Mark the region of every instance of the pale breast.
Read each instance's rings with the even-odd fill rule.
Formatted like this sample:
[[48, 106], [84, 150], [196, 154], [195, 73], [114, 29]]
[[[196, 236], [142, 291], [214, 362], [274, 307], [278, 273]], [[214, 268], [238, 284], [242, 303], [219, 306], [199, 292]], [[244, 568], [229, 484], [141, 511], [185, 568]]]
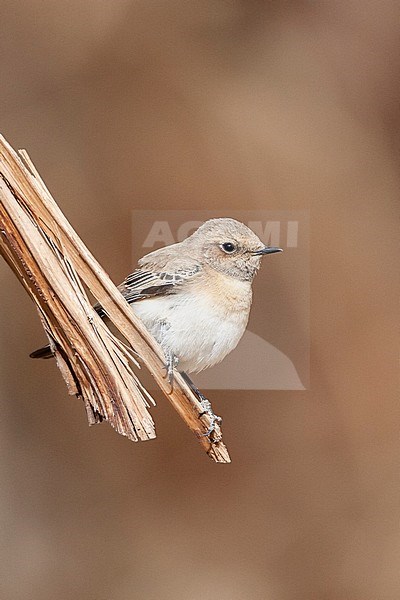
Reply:
[[133, 310], [143, 321], [145, 325], [165, 350], [170, 349], [179, 360], [177, 369], [189, 372], [198, 372], [221, 361], [226, 355], [236, 347], [246, 328], [251, 304], [251, 284], [215, 272], [215, 277], [204, 278], [172, 295], [143, 300], [132, 305]]

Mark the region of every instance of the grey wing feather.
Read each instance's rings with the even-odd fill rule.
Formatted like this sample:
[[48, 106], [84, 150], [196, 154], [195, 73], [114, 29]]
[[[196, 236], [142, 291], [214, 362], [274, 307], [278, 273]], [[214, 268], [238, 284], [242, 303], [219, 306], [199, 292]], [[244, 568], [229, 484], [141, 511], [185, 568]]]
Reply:
[[[198, 263], [187, 268], [179, 269], [173, 272], [161, 271], [158, 272], [141, 269], [137, 269], [126, 278], [118, 287], [125, 299], [130, 303], [153, 297], [176, 293], [182, 284], [189, 281], [199, 273], [202, 268]], [[94, 307], [100, 316], [105, 316], [105, 312], [98, 303]]]
[[134, 302], [141, 299], [168, 294], [175, 293], [179, 287], [200, 272], [200, 265], [195, 265], [188, 269], [182, 269], [172, 272], [163, 271], [157, 272], [141, 270], [137, 270], [127, 277], [119, 287], [120, 290], [128, 302]]

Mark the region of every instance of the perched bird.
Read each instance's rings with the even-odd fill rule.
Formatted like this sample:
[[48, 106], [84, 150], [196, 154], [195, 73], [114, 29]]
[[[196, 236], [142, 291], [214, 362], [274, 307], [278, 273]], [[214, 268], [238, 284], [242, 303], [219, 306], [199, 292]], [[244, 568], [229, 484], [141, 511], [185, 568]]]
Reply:
[[[208, 220], [184, 241], [153, 251], [139, 260], [139, 267], [122, 282], [119, 289], [134, 311], [161, 346], [165, 354], [168, 376], [172, 382], [174, 368], [182, 372], [195, 391], [206, 401], [185, 374], [199, 372], [218, 363], [236, 347], [246, 328], [252, 301], [252, 281], [260, 265], [262, 256], [282, 251], [280, 248], [264, 246], [260, 239], [244, 224], [228, 217]], [[48, 346], [30, 354], [34, 358], [48, 358], [52, 354]], [[101, 316], [106, 316], [100, 305], [95, 306]]]

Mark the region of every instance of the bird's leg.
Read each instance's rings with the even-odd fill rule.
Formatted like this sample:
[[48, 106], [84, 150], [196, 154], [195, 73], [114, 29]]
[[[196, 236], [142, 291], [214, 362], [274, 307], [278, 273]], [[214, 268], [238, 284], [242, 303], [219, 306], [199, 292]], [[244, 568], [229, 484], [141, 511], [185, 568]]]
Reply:
[[170, 328], [170, 323], [164, 319], [160, 321], [161, 345], [162, 349], [163, 349], [166, 361], [165, 365], [166, 375], [171, 386], [171, 393], [173, 388], [174, 370], [178, 363], [178, 359], [173, 352], [165, 340], [166, 340], [166, 333]]
[[166, 364], [164, 368], [166, 369], [166, 374], [172, 390], [173, 386], [174, 376], [174, 370], [177, 365], [179, 361], [179, 360], [173, 353], [170, 349], [164, 350], [164, 351], [166, 359]]
[[200, 417], [207, 413], [211, 421], [210, 426], [207, 432], [201, 435], [205, 437], [209, 436], [215, 429], [215, 425], [222, 422], [222, 418], [214, 413], [210, 402], [204, 395], [196, 386], [190, 378], [186, 373], [182, 371], [181, 374], [183, 378], [190, 388], [192, 392], [196, 395], [200, 402], [203, 409], [203, 412], [199, 415]]

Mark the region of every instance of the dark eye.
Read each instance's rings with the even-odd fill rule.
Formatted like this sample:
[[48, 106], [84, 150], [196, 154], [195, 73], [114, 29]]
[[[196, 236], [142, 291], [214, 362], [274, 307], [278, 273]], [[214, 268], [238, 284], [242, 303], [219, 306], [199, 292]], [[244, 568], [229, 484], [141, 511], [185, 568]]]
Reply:
[[229, 254], [233, 253], [236, 249], [236, 245], [231, 242], [226, 242], [220, 245], [223, 251]]

